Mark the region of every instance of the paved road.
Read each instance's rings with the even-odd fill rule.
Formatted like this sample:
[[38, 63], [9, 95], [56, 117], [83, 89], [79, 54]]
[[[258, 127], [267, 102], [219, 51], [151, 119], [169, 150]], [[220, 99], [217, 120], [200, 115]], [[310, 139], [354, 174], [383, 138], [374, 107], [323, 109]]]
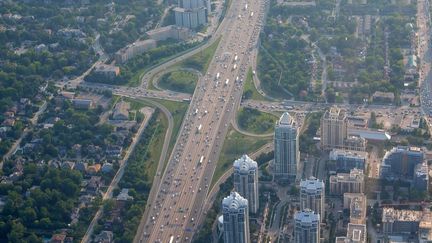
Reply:
[[[153, 108], [146, 107], [140, 111], [144, 113], [144, 119], [139, 128], [137, 132], [133, 138], [131, 144], [126, 151], [125, 155], [122, 160], [119, 161], [119, 168], [106, 191], [103, 196], [102, 200], [104, 201], [108, 199], [112, 198], [112, 192], [117, 186], [124, 173], [124, 170], [127, 164], [127, 162], [131, 154], [134, 150], [141, 136], [151, 117], [154, 112]], [[81, 240], [82, 243], [86, 242], [90, 242], [90, 239], [94, 229], [95, 224], [96, 224], [101, 216], [103, 211], [103, 207], [101, 206], [96, 213], [89, 225], [85, 234]]]
[[[428, 116], [432, 114], [432, 95], [430, 91], [432, 90], [432, 76], [430, 70], [431, 70], [432, 58], [431, 41], [430, 36], [431, 32], [430, 27], [430, 16], [429, 7], [430, 5], [428, 0], [419, 0], [417, 3], [417, 22], [419, 42], [418, 43], [418, 55], [420, 58], [419, 81], [420, 93], [421, 106], [424, 114]], [[428, 118], [428, 126], [432, 122]]]
[[[256, 1], [252, 2], [241, 0], [232, 3], [226, 17], [218, 29], [219, 33], [223, 33], [222, 39], [210, 64], [207, 74], [199, 80], [181, 130], [180, 135], [175, 146], [155, 200], [148, 202], [150, 209], [145, 222], [143, 233], [136, 238], [143, 242], [169, 242], [172, 238], [179, 242], [189, 242], [198, 227], [195, 220], [200, 217], [208, 185], [212, 178], [223, 142], [228, 129], [228, 124], [232, 119], [241, 99], [243, 84], [240, 80], [244, 78], [249, 61], [249, 53], [256, 45], [260, 29], [257, 25], [263, 14], [264, 4]], [[248, 9], [243, 8], [247, 2]], [[239, 12], [243, 16], [238, 18]], [[243, 19], [247, 19], [247, 25]]]
[[152, 98], [168, 100], [175, 101], [188, 101], [192, 98], [190, 94], [182, 93], [171, 91], [163, 90], [165, 91], [148, 90], [144, 88], [140, 87], [129, 87], [112, 85], [95, 83], [89, 83], [85, 82], [80, 84], [80, 88], [91, 90], [100, 90], [98, 91], [110, 90], [114, 94], [122, 96], [129, 96], [139, 98]]

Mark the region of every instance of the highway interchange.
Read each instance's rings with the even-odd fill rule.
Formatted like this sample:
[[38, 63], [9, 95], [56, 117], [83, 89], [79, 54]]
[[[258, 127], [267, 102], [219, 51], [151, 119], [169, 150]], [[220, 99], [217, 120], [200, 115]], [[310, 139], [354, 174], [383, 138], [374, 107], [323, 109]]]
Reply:
[[[137, 231], [136, 242], [189, 242], [198, 228], [197, 224], [205, 212], [203, 206], [216, 165], [222, 145], [230, 123], [240, 105], [266, 111], [291, 110], [301, 113], [322, 110], [331, 105], [323, 103], [312, 103], [297, 101], [278, 101], [274, 102], [258, 101], [245, 101], [241, 104], [241, 99], [245, 74], [249, 66], [256, 63], [256, 45], [265, 10], [265, 2], [241, 0], [231, 3], [226, 16], [213, 36], [207, 43], [183, 55], [161, 65], [146, 73], [142, 78], [142, 86], [133, 88], [99, 84], [85, 83], [78, 84], [83, 88], [112, 90], [114, 94], [134, 98], [156, 98], [177, 101], [187, 101], [191, 102], [169, 161], [168, 165], [162, 174], [159, 168], [147, 205], [143, 219]], [[157, 91], [147, 89], [148, 84], [158, 72], [162, 71], [176, 63], [189, 57], [208, 47], [221, 35], [222, 38], [207, 72], [198, 82], [197, 87], [193, 96], [187, 94], [170, 91]], [[432, 103], [430, 97], [430, 91], [429, 75], [431, 59], [429, 47], [429, 6], [427, 0], [421, 0], [418, 5], [423, 14], [417, 15], [419, 28], [419, 54], [421, 62], [420, 77], [422, 109], [427, 116], [432, 113]], [[387, 110], [397, 110], [401, 107], [373, 105], [367, 108]], [[354, 109], [363, 109], [363, 105], [340, 104], [341, 108]]]

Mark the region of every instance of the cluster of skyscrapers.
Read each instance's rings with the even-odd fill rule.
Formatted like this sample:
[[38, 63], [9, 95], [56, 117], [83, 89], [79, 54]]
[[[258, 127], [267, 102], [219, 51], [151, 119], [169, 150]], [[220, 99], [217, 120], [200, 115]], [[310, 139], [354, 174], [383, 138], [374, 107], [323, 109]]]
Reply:
[[[366, 139], [359, 137], [348, 136], [348, 121], [346, 112], [336, 107], [331, 107], [322, 117], [320, 123], [320, 145], [323, 150], [329, 151], [329, 159], [334, 162], [334, 174], [329, 177], [329, 195], [343, 197], [343, 208], [350, 211], [350, 216], [346, 236], [336, 238], [336, 243], [345, 243], [352, 242], [365, 243], [367, 239], [366, 228], [366, 220], [365, 171], [369, 155], [366, 151]], [[294, 119], [289, 113], [284, 112], [276, 124], [274, 134], [274, 160], [271, 165], [274, 178], [278, 181], [300, 187], [300, 210], [294, 214], [294, 243], [320, 243], [321, 222], [326, 218], [325, 211], [325, 185], [323, 181], [313, 177], [301, 180], [298, 172], [300, 165], [299, 138], [299, 127]], [[249, 229], [249, 213], [257, 214], [259, 207], [258, 180], [258, 168], [257, 163], [245, 155], [234, 162], [234, 191], [222, 201], [223, 215], [219, 220], [223, 227], [224, 243], [245, 242], [250, 242]], [[379, 177], [390, 180], [397, 179], [410, 180], [415, 190], [427, 191], [429, 183], [428, 167], [424, 159], [424, 153], [420, 148], [399, 146], [394, 148], [386, 153], [381, 163]], [[432, 222], [426, 222], [432, 218], [428, 212], [424, 217], [416, 217], [412, 220], [408, 217], [410, 213], [386, 209], [383, 215], [384, 232], [395, 232], [407, 222], [412, 229], [419, 230], [423, 238], [432, 234]]]
[[325, 208], [325, 189], [324, 182], [312, 177], [306, 180], [302, 180], [300, 183], [300, 211], [296, 212], [294, 216], [295, 223], [294, 228], [294, 243], [300, 243], [307, 242], [316, 243], [320, 242], [320, 224], [324, 218]]
[[257, 213], [259, 207], [258, 188], [258, 167], [257, 162], [254, 161], [245, 154], [241, 158], [234, 161], [233, 167], [234, 171], [233, 175], [234, 179], [234, 191], [227, 197], [222, 200], [222, 219], [220, 220], [222, 223], [223, 238], [225, 243], [246, 243], [250, 242], [249, 221], [249, 213]]

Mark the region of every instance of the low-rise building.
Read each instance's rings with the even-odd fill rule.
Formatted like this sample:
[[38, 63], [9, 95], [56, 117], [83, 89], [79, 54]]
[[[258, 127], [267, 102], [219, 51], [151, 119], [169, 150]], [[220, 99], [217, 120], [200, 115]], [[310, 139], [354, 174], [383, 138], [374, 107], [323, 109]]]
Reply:
[[102, 185], [102, 180], [100, 176], [91, 176], [90, 180], [88, 181], [87, 188], [87, 192], [94, 195], [99, 191], [99, 189]]
[[129, 195], [129, 189], [125, 188], [123, 188], [120, 192], [116, 199], [118, 200], [116, 201], [126, 201], [135, 199], [133, 197]]
[[329, 180], [330, 182], [330, 194], [333, 195], [342, 195], [347, 192], [352, 193], [364, 193], [364, 177], [363, 170], [357, 169], [353, 169], [348, 173], [339, 173], [336, 175], [332, 175]]
[[376, 91], [372, 96], [372, 98], [373, 102], [382, 104], [386, 104], [393, 103], [395, 98], [394, 93], [390, 92], [386, 92]]
[[349, 223], [348, 225], [347, 232], [347, 236], [345, 237], [337, 237], [336, 239], [336, 243], [366, 243], [367, 241], [367, 232], [366, 225], [364, 224], [355, 224]]
[[413, 232], [418, 232], [420, 223], [423, 219], [428, 220], [430, 219], [430, 212], [419, 211], [411, 210], [398, 210], [393, 208], [385, 207], [382, 214], [382, 225], [384, 234], [410, 234]]
[[107, 162], [103, 164], [101, 170], [102, 173], [110, 173], [113, 169], [113, 165], [114, 164], [110, 163]]
[[100, 64], [95, 66], [94, 71], [95, 73], [103, 76], [107, 78], [112, 79], [120, 75], [120, 68], [117, 66], [104, 64]]
[[93, 101], [90, 99], [74, 99], [73, 98], [72, 103], [74, 107], [74, 108], [79, 109], [88, 109], [92, 108], [93, 104]]
[[354, 151], [366, 151], [367, 143], [366, 139], [362, 137], [358, 136], [348, 136], [344, 141], [344, 149]]
[[424, 152], [420, 148], [416, 147], [398, 146], [389, 151], [387, 151], [383, 158], [380, 168], [380, 177], [390, 180], [400, 179], [407, 180], [412, 179], [414, 174], [414, 170], [417, 164], [422, 164], [424, 157]]
[[359, 151], [354, 151], [337, 149], [333, 149], [330, 153], [329, 155], [329, 159], [332, 160], [336, 161], [336, 167], [338, 172], [347, 172], [355, 168], [363, 170], [365, 169], [366, 162], [368, 157], [368, 153], [367, 152]]
[[100, 171], [101, 167], [101, 165], [99, 164], [93, 164], [95, 165], [88, 166], [87, 169], [87, 173], [92, 174], [96, 174]]
[[427, 215], [423, 215], [423, 219], [420, 221], [419, 226], [418, 237], [419, 243], [428, 243], [432, 242], [432, 214], [430, 213], [425, 214]]
[[101, 231], [95, 238], [93, 242], [98, 243], [112, 243], [114, 238], [113, 232], [111, 231]]
[[348, 115], [347, 117], [348, 121], [348, 125], [353, 127], [366, 128], [368, 127], [368, 124], [369, 118], [363, 115]]
[[349, 209], [351, 204], [351, 201], [355, 198], [361, 198], [359, 199], [366, 202], [366, 197], [364, 193], [344, 193], [343, 196], [343, 208], [345, 209]]
[[131, 44], [118, 51], [114, 56], [116, 63], [120, 63], [118, 64], [124, 63], [131, 59], [132, 59], [141, 54], [142, 54], [151, 49], [156, 48], [157, 44], [155, 40], [150, 39], [148, 40], [138, 41]]
[[175, 19], [176, 25], [179, 26], [193, 29], [198, 27], [207, 23], [207, 20], [206, 11], [205, 7], [201, 7], [190, 9], [188, 9], [180, 7], [176, 7], [175, 9], [174, 7]]
[[113, 158], [120, 158], [123, 150], [124, 149], [120, 146], [116, 145], [112, 145], [107, 147], [105, 152], [108, 157]]
[[367, 203], [366, 201], [366, 197], [356, 197], [352, 199], [350, 205], [350, 223], [355, 224], [365, 224], [366, 222], [366, 207]]
[[179, 26], [171, 25], [170, 25], [158, 28], [146, 32], [146, 33], [150, 38], [155, 40], [157, 41], [161, 41], [169, 39], [182, 40], [186, 40], [190, 38], [194, 35], [192, 31], [190, 29], [181, 27]]
[[428, 166], [426, 162], [423, 162], [423, 163], [416, 165], [414, 172], [413, 180], [412, 184], [413, 188], [417, 190], [417, 191], [426, 192], [428, 191], [429, 187], [429, 170]]
[[129, 113], [130, 105], [129, 103], [124, 101], [121, 101], [117, 103], [114, 109], [112, 117], [113, 120], [128, 120], [129, 118]]

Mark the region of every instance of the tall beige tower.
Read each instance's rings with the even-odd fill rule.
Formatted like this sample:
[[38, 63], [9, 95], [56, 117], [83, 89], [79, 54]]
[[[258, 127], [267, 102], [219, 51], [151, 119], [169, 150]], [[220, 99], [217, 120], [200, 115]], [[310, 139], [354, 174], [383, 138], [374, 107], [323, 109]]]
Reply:
[[340, 149], [344, 148], [344, 142], [348, 135], [347, 132], [348, 121], [346, 116], [346, 112], [337, 107], [331, 107], [328, 111], [327, 110], [321, 119], [321, 145], [322, 149], [326, 150], [336, 148]]

